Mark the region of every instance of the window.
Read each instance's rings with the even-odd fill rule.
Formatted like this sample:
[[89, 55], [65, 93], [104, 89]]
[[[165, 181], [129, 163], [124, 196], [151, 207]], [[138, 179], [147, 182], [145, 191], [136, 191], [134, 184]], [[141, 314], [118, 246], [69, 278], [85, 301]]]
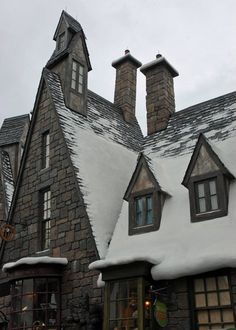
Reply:
[[164, 203], [165, 195], [161, 191], [157, 191], [154, 189], [149, 189], [136, 193], [130, 194], [129, 205], [129, 235], [138, 234], [158, 230], [160, 226], [161, 217], [162, 209]]
[[136, 227], [144, 226], [153, 224], [153, 199], [152, 195], [147, 195], [149, 196], [144, 196], [135, 198], [135, 221]]
[[228, 188], [229, 182], [225, 176], [219, 172], [212, 173], [191, 178], [189, 186], [190, 203], [191, 215], [192, 222], [211, 219], [227, 215], [228, 209]]
[[[155, 311], [155, 304], [157, 300], [156, 287], [152, 285], [143, 278], [142, 277], [129, 279], [106, 282], [106, 292], [105, 309], [107, 312], [104, 322], [104, 329], [108, 330], [138, 330], [136, 329], [144, 330], [148, 329], [157, 330], [159, 327], [154, 315]], [[158, 295], [159, 299], [160, 301], [160, 295]]]
[[42, 135], [42, 169], [50, 167], [49, 166], [50, 148], [50, 136], [48, 131]]
[[39, 327], [45, 329], [56, 330], [60, 330], [60, 290], [59, 279], [54, 277], [42, 277], [38, 278], [30, 278], [14, 281], [11, 286], [11, 294], [12, 298], [11, 311], [10, 329], [14, 330], [23, 329], [39, 329]]
[[76, 92], [81, 94], [83, 93], [84, 77], [84, 67], [76, 61], [74, 59], [72, 62], [72, 69], [71, 84], [71, 88], [76, 91]]
[[64, 32], [60, 34], [58, 38], [58, 47], [57, 45], [58, 50], [60, 50], [64, 48], [65, 44], [65, 32]]
[[194, 279], [193, 287], [194, 295], [194, 300], [196, 324], [199, 330], [220, 329], [228, 329], [235, 326], [234, 314], [231, 302], [230, 289], [228, 277], [225, 274], [220, 276], [212, 276], [204, 278], [198, 278]]
[[197, 213], [201, 213], [213, 211], [217, 210], [219, 208], [217, 192], [217, 185], [216, 178], [211, 179], [198, 182], [195, 183], [195, 195], [196, 199]]
[[41, 248], [42, 250], [49, 249], [50, 247], [50, 239], [51, 219], [51, 191], [48, 189], [41, 192], [40, 193], [40, 198], [41, 224]]

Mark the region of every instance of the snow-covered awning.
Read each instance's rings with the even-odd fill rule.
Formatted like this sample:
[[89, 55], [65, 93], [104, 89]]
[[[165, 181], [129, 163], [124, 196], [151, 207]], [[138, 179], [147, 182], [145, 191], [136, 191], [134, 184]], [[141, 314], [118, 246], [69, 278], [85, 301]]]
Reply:
[[68, 262], [67, 258], [59, 258], [53, 257], [43, 256], [41, 257], [28, 257], [22, 258], [18, 260], [15, 262], [6, 263], [3, 267], [2, 269], [5, 273], [6, 272], [15, 268], [19, 266], [26, 265], [31, 265], [33, 266], [38, 264], [59, 265], [65, 266], [69, 263]]

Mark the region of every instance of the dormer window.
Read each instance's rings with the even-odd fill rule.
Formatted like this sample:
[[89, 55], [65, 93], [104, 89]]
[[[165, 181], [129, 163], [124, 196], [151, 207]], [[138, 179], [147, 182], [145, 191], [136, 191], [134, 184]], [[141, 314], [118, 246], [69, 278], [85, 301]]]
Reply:
[[84, 68], [81, 64], [74, 60], [72, 62], [72, 67], [71, 84], [71, 88], [78, 93], [81, 94], [83, 93], [84, 79]]
[[203, 135], [201, 134], [199, 138], [184, 177], [183, 184], [189, 189], [190, 207], [191, 221], [194, 222], [206, 220], [226, 216], [228, 212], [228, 193], [230, 180], [234, 178], [233, 176], [225, 166]]
[[58, 37], [58, 45], [57, 47], [58, 51], [63, 49], [65, 45], [65, 32], [61, 33]]
[[[124, 198], [129, 204], [129, 235], [139, 234], [148, 232], [158, 230], [160, 226], [162, 211], [164, 203], [167, 193], [162, 190], [152, 171], [150, 170], [149, 165], [150, 165], [144, 156], [141, 154], [137, 165], [124, 197]], [[156, 166], [149, 160], [152, 164], [152, 168]]]

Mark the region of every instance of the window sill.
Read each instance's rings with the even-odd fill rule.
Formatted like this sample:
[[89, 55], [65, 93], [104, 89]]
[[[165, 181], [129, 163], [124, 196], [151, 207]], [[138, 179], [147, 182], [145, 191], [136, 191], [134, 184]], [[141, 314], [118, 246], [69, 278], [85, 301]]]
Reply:
[[160, 226], [159, 224], [157, 227], [157, 224], [150, 224], [152, 225], [148, 225], [137, 227], [135, 227], [129, 228], [129, 234], [130, 236], [133, 235], [139, 234], [146, 233], [158, 230]]
[[209, 220], [226, 216], [228, 213], [228, 211], [226, 210], [218, 209], [220, 210], [211, 211], [202, 213], [194, 214], [191, 215], [191, 222], [201, 222], [199, 221]]
[[50, 249], [44, 249], [46, 250], [38, 251], [35, 253], [38, 255], [45, 256], [49, 256]]

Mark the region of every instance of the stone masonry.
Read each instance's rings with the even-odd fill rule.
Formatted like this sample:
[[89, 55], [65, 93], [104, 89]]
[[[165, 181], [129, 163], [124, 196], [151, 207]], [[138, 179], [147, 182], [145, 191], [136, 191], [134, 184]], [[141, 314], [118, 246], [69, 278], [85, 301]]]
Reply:
[[[58, 121], [57, 115], [52, 106], [46, 87], [44, 86], [39, 103], [37, 117], [33, 129], [22, 178], [13, 217], [13, 223], [16, 228], [16, 236], [14, 240], [6, 244], [3, 263], [15, 261], [23, 257], [46, 255], [39, 249], [39, 194], [41, 190], [50, 187], [51, 193], [51, 243], [50, 250], [46, 254], [53, 257], [66, 257], [69, 262], [63, 274], [62, 287], [62, 323], [65, 327], [69, 320], [68, 329], [73, 329], [74, 323], [78, 326], [79, 322], [78, 309], [72, 311], [82, 297], [88, 296], [90, 309], [99, 309], [102, 303], [102, 290], [97, 288], [98, 273], [88, 270], [88, 264], [98, 258], [97, 252], [83, 201], [76, 182], [74, 171], [69, 157], [68, 152]], [[50, 134], [50, 168], [41, 169], [41, 155], [42, 133], [49, 130]], [[3, 312], [9, 313], [6, 302]]]

